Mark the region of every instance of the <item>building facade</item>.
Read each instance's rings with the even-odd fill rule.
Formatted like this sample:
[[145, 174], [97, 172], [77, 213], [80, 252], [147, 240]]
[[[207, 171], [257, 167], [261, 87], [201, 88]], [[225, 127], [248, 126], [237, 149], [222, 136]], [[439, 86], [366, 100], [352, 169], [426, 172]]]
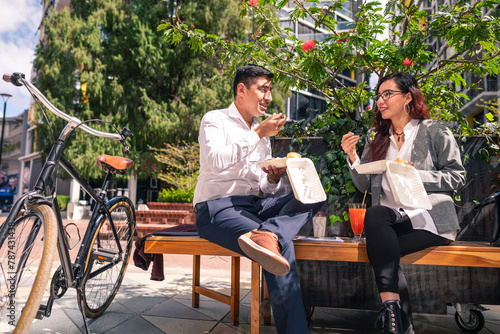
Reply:
[[[286, 113], [288, 118], [292, 120], [299, 120], [307, 118], [310, 112], [321, 113], [325, 111], [327, 107], [325, 98], [317, 92], [311, 89], [307, 90], [298, 90], [291, 88], [291, 97], [286, 100]], [[298, 39], [303, 41], [314, 40], [318, 42], [323, 42], [331, 33], [324, 27], [315, 27], [315, 22], [310, 18], [304, 19], [300, 19], [296, 22], [292, 22], [290, 18], [290, 13], [295, 7], [294, 0], [289, 0], [287, 7], [278, 11], [278, 15], [282, 28], [291, 28]], [[354, 25], [355, 16], [358, 11], [358, 0], [350, 0], [343, 3], [343, 8], [332, 13], [338, 23], [336, 31], [338, 33], [351, 29]], [[364, 76], [359, 75], [353, 71], [346, 70], [338, 75], [338, 81], [343, 85], [347, 87], [356, 86], [363, 81], [369, 80]], [[332, 1], [320, 1], [320, 3], [304, 3], [304, 7], [327, 7], [331, 5]]]
[[[483, 77], [478, 76], [473, 73], [468, 73], [464, 75], [464, 80], [467, 85], [474, 84], [475, 87], [462, 90], [460, 86], [455, 89], [460, 89], [468, 98], [461, 98], [462, 107], [458, 110], [467, 118], [469, 125], [482, 124], [489, 121], [485, 116], [492, 110], [486, 106], [488, 102], [492, 102], [496, 100], [496, 108], [499, 108], [498, 103], [500, 96], [499, 86], [500, 84], [500, 75], [487, 75]], [[450, 59], [456, 52], [451, 48], [443, 40], [434, 38], [426, 42], [428, 50], [438, 55], [443, 59]], [[438, 12], [441, 6], [457, 4], [457, 0], [424, 0], [418, 2], [419, 9], [426, 12], [430, 15]], [[500, 3], [493, 9], [483, 8], [482, 13], [483, 16], [500, 16]], [[430, 63], [427, 68], [433, 67], [436, 63]], [[425, 19], [421, 19], [421, 24], [426, 23]], [[500, 108], [496, 113], [500, 113]], [[500, 119], [496, 116], [497, 121]], [[393, 35], [393, 39], [397, 38]]]

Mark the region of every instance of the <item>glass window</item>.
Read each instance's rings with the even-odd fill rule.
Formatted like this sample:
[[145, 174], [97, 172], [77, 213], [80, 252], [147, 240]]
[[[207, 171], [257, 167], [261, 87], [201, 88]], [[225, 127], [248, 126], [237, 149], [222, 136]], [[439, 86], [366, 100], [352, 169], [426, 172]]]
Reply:
[[487, 78], [487, 91], [498, 91], [498, 80], [496, 76], [493, 76], [487, 75], [486, 80]]
[[304, 119], [308, 117], [310, 112], [313, 111], [316, 113], [323, 113], [326, 109], [326, 101], [318, 97], [306, 95], [301, 93], [293, 93], [292, 97], [289, 100], [289, 108], [291, 119], [295, 120], [299, 120]]
[[299, 23], [298, 26], [298, 34], [314, 34], [315, 31], [312, 28]]

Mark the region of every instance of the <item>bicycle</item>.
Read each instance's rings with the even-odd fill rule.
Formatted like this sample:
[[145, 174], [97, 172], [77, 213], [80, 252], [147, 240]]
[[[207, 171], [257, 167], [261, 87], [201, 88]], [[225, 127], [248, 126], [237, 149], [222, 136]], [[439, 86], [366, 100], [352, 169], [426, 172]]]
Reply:
[[[134, 163], [131, 159], [100, 154], [96, 162], [106, 173], [101, 189], [97, 191], [92, 188], [62, 154], [68, 137], [77, 129], [81, 129], [94, 136], [117, 140], [122, 144], [124, 156], [130, 149], [125, 140], [133, 135], [127, 127], [120, 132], [112, 133], [98, 131], [84, 124], [93, 120], [83, 122], [58, 110], [22, 73], [4, 74], [3, 79], [17, 86], [24, 86], [31, 94], [37, 103], [41, 102], [48, 110], [66, 121], [66, 125], [53, 145], [33, 189], [24, 194], [14, 203], [6, 220], [0, 227], [0, 331], [7, 331], [16, 333], [27, 333], [35, 317], [39, 319], [50, 316], [53, 302], [64, 295], [68, 288], [75, 288], [77, 292], [77, 301], [88, 333], [87, 317], [94, 318], [102, 314], [108, 307], [119, 289], [129, 260], [133, 237], [136, 233], [135, 226], [135, 208], [128, 197], [120, 196], [104, 201], [114, 173], [122, 173]], [[84, 236], [78, 240], [80, 247], [73, 262], [70, 257], [70, 247], [63, 224], [56, 194], [56, 182], [53, 175], [59, 165], [73, 178], [95, 202]], [[40, 305], [51, 275], [56, 245], [61, 264], [53, 274], [50, 284], [47, 303]]]

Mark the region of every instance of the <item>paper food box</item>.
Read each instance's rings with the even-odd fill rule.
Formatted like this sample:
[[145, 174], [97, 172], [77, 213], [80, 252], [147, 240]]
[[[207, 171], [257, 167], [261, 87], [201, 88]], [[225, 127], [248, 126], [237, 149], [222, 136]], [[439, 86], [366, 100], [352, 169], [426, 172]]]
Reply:
[[305, 204], [317, 203], [326, 200], [326, 195], [313, 162], [307, 158], [289, 158], [286, 162], [288, 176], [296, 199]]
[[401, 205], [413, 208], [417, 208], [429, 210], [432, 209], [432, 205], [429, 199], [417, 170], [412, 166], [399, 162], [388, 160], [382, 160], [358, 165], [353, 167], [359, 174], [378, 174], [386, 172], [390, 188], [394, 196], [396, 202]]

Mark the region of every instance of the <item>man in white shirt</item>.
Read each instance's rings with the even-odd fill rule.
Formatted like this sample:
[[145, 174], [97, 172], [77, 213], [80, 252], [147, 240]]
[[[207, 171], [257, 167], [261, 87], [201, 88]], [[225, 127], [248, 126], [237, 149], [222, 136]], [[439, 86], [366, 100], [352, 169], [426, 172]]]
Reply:
[[255, 65], [246, 65], [237, 69], [233, 86], [235, 101], [226, 109], [210, 111], [202, 119], [199, 132], [200, 154], [200, 173], [193, 200], [197, 214], [196, 224], [199, 235], [203, 238], [246, 256], [257, 262], [263, 267], [276, 326], [278, 333], [309, 333], [295, 265], [295, 257], [292, 241], [302, 226], [318, 212], [324, 203], [304, 204], [296, 200], [293, 193], [263, 198], [259, 193], [274, 195], [280, 189], [282, 177], [287, 169], [270, 166], [262, 170], [255, 162], [272, 158], [269, 137], [276, 135], [287, 119], [282, 115], [273, 115], [260, 122], [257, 118], [265, 115], [269, 104], [272, 100], [271, 89], [272, 73], [263, 67]]

